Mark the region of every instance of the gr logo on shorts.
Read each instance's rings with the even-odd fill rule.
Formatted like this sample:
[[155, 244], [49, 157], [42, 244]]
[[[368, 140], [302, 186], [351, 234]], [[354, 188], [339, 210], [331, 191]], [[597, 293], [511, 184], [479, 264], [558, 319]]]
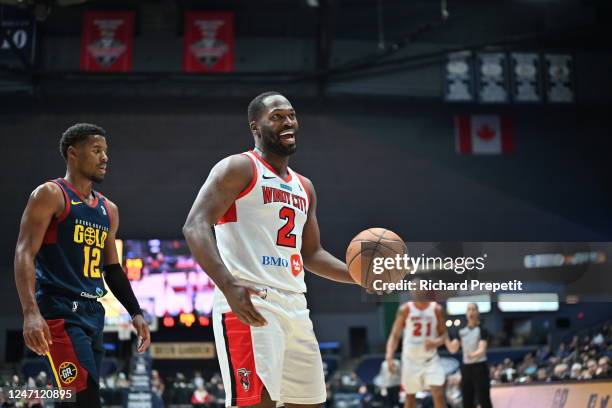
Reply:
[[75, 364], [69, 361], [66, 361], [61, 363], [58, 369], [58, 374], [63, 384], [70, 384], [76, 379], [78, 374], [78, 370]]

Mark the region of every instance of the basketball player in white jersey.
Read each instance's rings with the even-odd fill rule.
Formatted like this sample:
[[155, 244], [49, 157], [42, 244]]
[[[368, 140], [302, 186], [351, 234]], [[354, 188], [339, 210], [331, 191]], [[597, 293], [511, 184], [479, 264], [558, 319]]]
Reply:
[[[401, 367], [402, 386], [406, 394], [405, 408], [416, 408], [416, 392], [427, 389], [431, 391], [435, 408], [446, 408], [444, 392], [445, 375], [437, 351], [438, 347], [445, 344], [447, 334], [442, 307], [437, 302], [416, 300], [402, 304], [399, 308], [386, 346], [386, 359], [389, 367], [393, 367], [393, 356], [403, 336]], [[425, 298], [423, 293], [415, 293], [417, 299]]]
[[321, 247], [316, 216], [316, 196], [312, 183], [288, 167], [289, 158], [296, 150], [298, 123], [294, 109], [286, 98], [275, 92], [268, 92], [255, 97], [248, 107], [249, 125], [256, 147], [251, 151], [225, 158], [214, 167], [195, 200], [183, 230], [191, 252], [216, 285], [213, 313], [213, 327], [226, 395], [226, 406], [273, 408], [278, 401], [290, 408], [316, 408], [327, 399], [321, 357], [304, 296], [306, 290], [304, 279], [305, 268], [316, 274], [338, 282], [354, 283], [344, 263], [331, 255]]

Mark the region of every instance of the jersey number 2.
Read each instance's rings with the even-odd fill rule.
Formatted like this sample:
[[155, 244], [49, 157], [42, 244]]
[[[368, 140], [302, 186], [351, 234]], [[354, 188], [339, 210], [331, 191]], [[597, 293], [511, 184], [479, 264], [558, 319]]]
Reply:
[[277, 236], [277, 245], [282, 246], [296, 248], [296, 235], [292, 233], [295, 226], [295, 210], [289, 207], [282, 207], [279, 212], [279, 218], [287, 221], [278, 231]]

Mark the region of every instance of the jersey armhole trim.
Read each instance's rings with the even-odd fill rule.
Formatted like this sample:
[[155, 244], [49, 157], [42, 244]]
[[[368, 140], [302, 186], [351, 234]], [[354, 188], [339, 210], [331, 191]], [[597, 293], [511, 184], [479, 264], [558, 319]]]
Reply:
[[295, 173], [300, 183], [305, 191], [307, 195], [307, 204], [310, 208], [310, 204], [312, 200], [311, 193], [309, 188], [307, 188], [307, 185], [303, 176], [296, 172]]
[[65, 190], [58, 179], [54, 180], [50, 181], [54, 183], [59, 187], [62, 192], [64, 199], [64, 208], [60, 215], [56, 218], [58, 223], [64, 221], [67, 217], [70, 211], [71, 205], [70, 200]]
[[109, 232], [112, 228], [113, 222], [113, 218], [112, 214], [110, 210], [110, 207], [108, 203], [108, 199], [102, 194], [98, 192], [97, 193], [100, 197], [102, 200], [102, 206], [105, 207], [109, 220]]
[[253, 173], [252, 178], [250, 182], [245, 188], [244, 190], [240, 192], [236, 199], [239, 199], [247, 195], [254, 187], [256, 183], [258, 178], [258, 174], [257, 167], [253, 158], [247, 153], [241, 153], [244, 155], [249, 158], [251, 166]]

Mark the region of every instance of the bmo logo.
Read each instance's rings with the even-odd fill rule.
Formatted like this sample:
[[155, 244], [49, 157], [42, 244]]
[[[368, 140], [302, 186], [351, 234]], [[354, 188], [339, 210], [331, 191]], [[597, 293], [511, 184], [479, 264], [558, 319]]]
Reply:
[[288, 267], [290, 262], [286, 259], [279, 257], [266, 256], [262, 256], [261, 264], [265, 266], [271, 266]]

